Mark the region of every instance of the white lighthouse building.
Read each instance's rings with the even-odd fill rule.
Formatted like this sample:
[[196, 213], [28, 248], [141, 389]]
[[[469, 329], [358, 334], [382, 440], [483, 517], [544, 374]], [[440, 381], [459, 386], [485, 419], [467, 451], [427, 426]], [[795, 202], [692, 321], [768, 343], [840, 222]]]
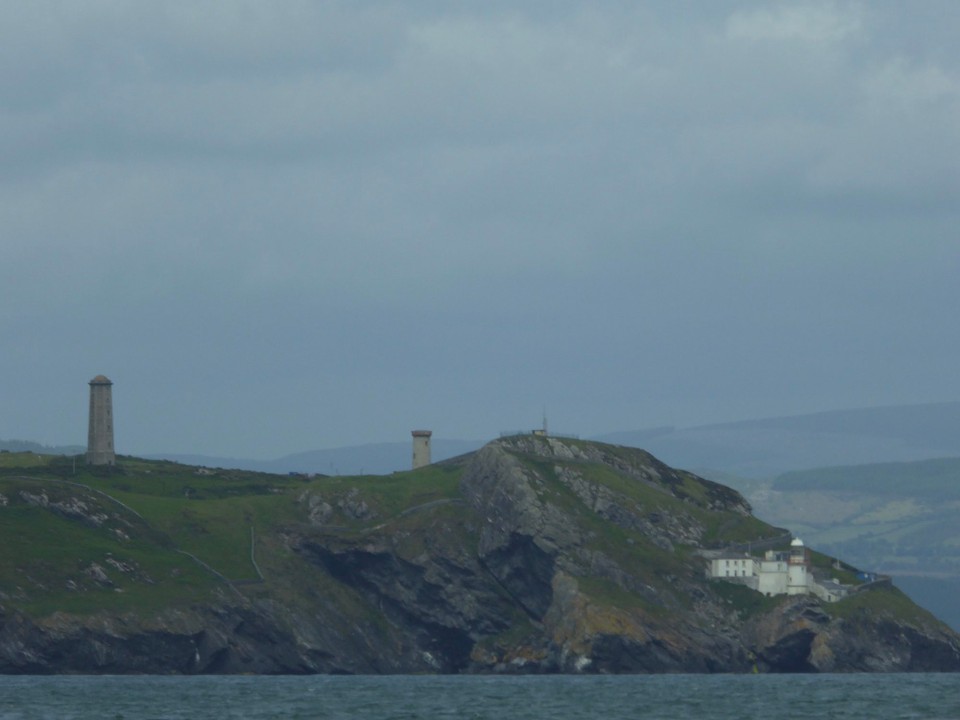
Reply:
[[800, 538], [794, 538], [791, 542], [789, 551], [767, 550], [762, 557], [754, 557], [749, 554], [730, 550], [707, 551], [703, 554], [708, 560], [706, 572], [707, 577], [745, 585], [767, 596], [813, 594], [828, 602], [834, 602], [849, 594], [851, 586], [841, 584], [837, 579], [816, 579], [808, 550]]
[[777, 552], [771, 550], [766, 552], [763, 558], [757, 560], [757, 590], [767, 596], [787, 594], [788, 578], [788, 560], [785, 553]]
[[795, 538], [791, 541], [790, 554], [788, 561], [787, 584], [786, 591], [788, 595], [808, 594], [811, 590], [811, 582], [810, 563], [806, 548], [800, 538]]

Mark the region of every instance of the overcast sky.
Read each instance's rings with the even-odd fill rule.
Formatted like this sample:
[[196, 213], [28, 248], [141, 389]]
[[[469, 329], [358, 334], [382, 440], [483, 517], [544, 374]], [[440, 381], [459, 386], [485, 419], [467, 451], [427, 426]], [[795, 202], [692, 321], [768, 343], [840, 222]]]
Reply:
[[409, 438], [412, 428], [433, 428], [435, 437], [477, 439], [539, 425], [545, 405], [552, 429], [585, 435], [670, 424], [680, 426], [835, 409], [960, 399], [960, 3], [950, 0], [844, 2], [382, 1], [184, 2], [0, 0], [0, 337], [0, 438], [85, 444], [88, 381], [100, 372], [113, 380], [117, 449], [122, 453], [184, 452], [270, 458], [297, 451]]

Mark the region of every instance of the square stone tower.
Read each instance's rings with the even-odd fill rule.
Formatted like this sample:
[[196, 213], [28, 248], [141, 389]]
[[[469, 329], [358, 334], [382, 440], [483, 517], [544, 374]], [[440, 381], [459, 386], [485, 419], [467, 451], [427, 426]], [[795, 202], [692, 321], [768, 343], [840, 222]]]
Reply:
[[87, 463], [93, 465], [115, 465], [114, 438], [112, 406], [112, 382], [103, 375], [98, 375], [89, 382], [90, 392], [88, 436], [88, 447], [86, 457]]
[[431, 452], [430, 443], [432, 431], [428, 430], [412, 430], [413, 444], [413, 455], [412, 468], [417, 469], [431, 464]]

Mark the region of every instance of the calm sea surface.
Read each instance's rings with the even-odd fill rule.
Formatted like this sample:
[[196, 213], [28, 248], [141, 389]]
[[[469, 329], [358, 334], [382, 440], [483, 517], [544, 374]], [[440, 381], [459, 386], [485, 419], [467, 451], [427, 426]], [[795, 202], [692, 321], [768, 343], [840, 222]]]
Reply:
[[0, 719], [28, 718], [171, 719], [286, 718], [487, 718], [501, 720], [520, 718], [568, 719], [675, 718], [698, 720], [709, 718], [784, 720], [796, 718], [960, 718], [960, 675], [711, 676], [479, 677], [448, 676], [328, 677], [0, 677]]

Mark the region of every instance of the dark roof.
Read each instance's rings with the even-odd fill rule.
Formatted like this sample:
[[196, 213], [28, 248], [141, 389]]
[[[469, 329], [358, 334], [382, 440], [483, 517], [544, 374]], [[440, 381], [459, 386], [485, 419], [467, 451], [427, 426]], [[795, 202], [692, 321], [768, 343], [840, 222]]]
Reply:
[[112, 385], [113, 383], [105, 376], [101, 374], [93, 378], [88, 384], [95, 385]]

